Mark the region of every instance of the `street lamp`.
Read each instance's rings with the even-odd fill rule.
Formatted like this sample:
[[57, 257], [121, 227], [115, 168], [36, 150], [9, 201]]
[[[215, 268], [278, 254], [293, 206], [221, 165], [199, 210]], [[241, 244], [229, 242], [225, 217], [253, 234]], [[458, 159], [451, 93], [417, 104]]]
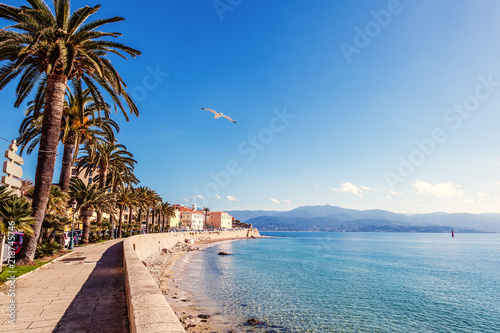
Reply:
[[73, 233], [74, 226], [75, 212], [77, 204], [77, 202], [74, 198], [71, 203], [72, 207], [73, 214], [72, 223], [71, 235], [70, 242], [68, 249], [72, 250], [74, 246], [74, 231]]

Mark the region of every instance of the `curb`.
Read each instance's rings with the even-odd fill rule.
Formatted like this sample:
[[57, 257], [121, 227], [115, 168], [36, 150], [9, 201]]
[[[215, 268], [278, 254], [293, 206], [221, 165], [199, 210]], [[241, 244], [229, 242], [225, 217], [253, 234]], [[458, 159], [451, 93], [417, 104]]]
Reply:
[[26, 277], [37, 271], [54, 263], [64, 258], [73, 254], [74, 252], [75, 251], [68, 253], [59, 257], [54, 259], [48, 263], [45, 264], [40, 267], [39, 267], [32, 271], [26, 273], [17, 277], [16, 280], [17, 281]]

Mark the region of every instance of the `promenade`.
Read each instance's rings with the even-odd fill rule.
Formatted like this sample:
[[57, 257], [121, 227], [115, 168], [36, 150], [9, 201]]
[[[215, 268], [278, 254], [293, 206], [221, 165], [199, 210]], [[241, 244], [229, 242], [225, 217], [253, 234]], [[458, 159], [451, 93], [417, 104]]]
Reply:
[[104, 243], [75, 249], [73, 253], [51, 264], [47, 264], [37, 271], [16, 281], [15, 293], [16, 315], [16, 325], [9, 324], [7, 316], [9, 312], [8, 306], [11, 298], [4, 289], [0, 294], [0, 332], [35, 332], [39, 333], [48, 332], [129, 332], [123, 268], [123, 240], [115, 240]]

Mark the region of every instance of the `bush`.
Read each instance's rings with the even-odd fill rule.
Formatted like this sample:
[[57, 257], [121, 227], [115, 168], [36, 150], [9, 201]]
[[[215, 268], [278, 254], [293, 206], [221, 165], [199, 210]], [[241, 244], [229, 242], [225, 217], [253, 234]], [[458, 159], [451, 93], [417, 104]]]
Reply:
[[61, 248], [60, 244], [58, 242], [54, 241], [50, 243], [46, 242], [39, 245], [38, 245], [36, 250], [35, 257], [36, 258], [40, 258], [48, 256], [52, 256], [55, 252], [60, 250]]
[[93, 234], [89, 235], [89, 242], [92, 243], [96, 243], [103, 239], [96, 233], [91, 233]]

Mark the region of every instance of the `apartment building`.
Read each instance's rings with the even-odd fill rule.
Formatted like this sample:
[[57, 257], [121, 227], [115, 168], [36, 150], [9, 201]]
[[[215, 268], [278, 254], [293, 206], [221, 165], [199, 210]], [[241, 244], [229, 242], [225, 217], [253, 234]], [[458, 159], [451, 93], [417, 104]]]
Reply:
[[227, 229], [232, 229], [232, 216], [225, 212], [215, 211], [217, 212], [208, 212], [208, 214], [207, 223], [209, 227]]
[[204, 222], [205, 218], [204, 213], [203, 211], [193, 211], [187, 210], [182, 212], [181, 211], [180, 218], [181, 227], [182, 229], [191, 230], [200, 230], [204, 229]]

